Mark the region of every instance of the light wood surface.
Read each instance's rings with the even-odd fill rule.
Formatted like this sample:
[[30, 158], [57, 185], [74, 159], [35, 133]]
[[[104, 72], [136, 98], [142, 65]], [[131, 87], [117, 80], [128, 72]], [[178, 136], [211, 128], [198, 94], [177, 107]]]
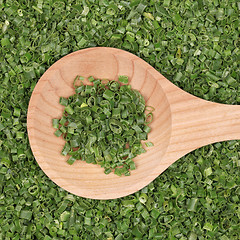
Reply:
[[[65, 56], [50, 67], [43, 75], [38, 82], [31, 97], [28, 110], [27, 123], [28, 133], [31, 147], [36, 160], [41, 168], [51, 180], [64, 189], [79, 196], [96, 199], [112, 199], [122, 197], [138, 191], [147, 185], [179, 158], [195, 149], [214, 142], [235, 139], [240, 139], [240, 106], [219, 104], [203, 100], [189, 94], [174, 85], [142, 59], [128, 52], [119, 49], [100, 47], [81, 50]], [[114, 174], [104, 175], [103, 169], [99, 166], [79, 161], [70, 166], [66, 162], [67, 158], [60, 154], [65, 141], [53, 134], [55, 130], [52, 126], [52, 118], [60, 118], [64, 107], [59, 104], [59, 96], [68, 97], [74, 93], [73, 82], [76, 75], [93, 76], [100, 79], [105, 78], [117, 80], [118, 75], [125, 75], [129, 76], [131, 86], [141, 92], [145, 98], [147, 105], [155, 107], [154, 119], [151, 124], [152, 130], [149, 135], [149, 141], [154, 142], [154, 147], [148, 148], [147, 152], [134, 159], [137, 169], [131, 172], [131, 176], [125, 176], [119, 177]]]

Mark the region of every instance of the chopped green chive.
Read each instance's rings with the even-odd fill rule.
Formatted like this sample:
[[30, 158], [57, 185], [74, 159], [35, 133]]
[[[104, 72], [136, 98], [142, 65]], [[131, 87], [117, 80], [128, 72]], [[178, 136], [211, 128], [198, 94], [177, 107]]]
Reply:
[[145, 143], [146, 147], [151, 147], [155, 145], [151, 142], [147, 142]]
[[58, 129], [59, 125], [59, 119], [52, 119], [52, 124], [53, 128], [54, 128]]
[[108, 100], [110, 100], [114, 98], [115, 94], [115, 93], [110, 90], [106, 89], [108, 90], [105, 90], [104, 94], [103, 92], [103, 97]]
[[75, 159], [72, 155], [67, 161], [68, 164], [71, 165], [76, 161], [76, 157]]
[[70, 105], [68, 105], [65, 109], [66, 112], [71, 115], [75, 112], [74, 111]]
[[122, 75], [121, 74], [118, 78], [119, 82], [120, 82], [124, 84], [128, 84], [128, 76]]
[[[94, 85], [88, 85], [74, 86], [76, 90], [76, 94], [67, 98], [60, 98], [60, 103], [65, 106], [65, 110], [61, 118], [52, 120], [53, 127], [58, 129], [54, 134], [58, 137], [62, 135], [66, 142], [61, 153], [64, 156], [71, 155], [67, 162], [70, 166], [77, 160], [83, 160], [89, 163], [97, 164], [104, 168], [104, 173], [107, 174], [114, 171], [115, 174], [119, 176], [123, 175], [130, 176], [129, 170], [134, 170], [136, 167], [133, 159], [138, 155], [146, 151], [142, 146], [141, 140], [147, 140], [151, 128], [147, 125], [152, 121], [153, 113], [152, 115], [153, 108], [149, 107], [152, 110], [147, 115], [144, 113], [145, 107], [145, 101], [141, 94], [137, 91], [132, 89], [130, 85], [124, 85], [120, 86], [120, 83], [115, 81], [108, 81], [105, 83], [99, 79], [95, 80], [92, 76], [87, 79]], [[119, 76], [120, 80], [126, 84], [127, 76]], [[146, 143], [146, 146], [152, 146], [152, 143]], [[74, 84], [79, 77], [77, 76], [74, 81]]]
[[[223, 1], [215, 0], [182, 1], [174, 0], [151, 1], [131, 0], [112, 1], [102, 0], [73, 1], [55, 0], [22, 1], [0, 0], [0, 178], [0, 239], [42, 239], [46, 240], [65, 239], [112, 239], [116, 240], [145, 239], [160, 239], [201, 240], [206, 239], [239, 240], [240, 198], [239, 178], [240, 160], [240, 141], [227, 141], [205, 146], [188, 154], [177, 161], [150, 184], [137, 192], [123, 198], [106, 201], [87, 199], [66, 192], [50, 181], [37, 165], [29, 145], [26, 128], [26, 115], [30, 97], [39, 78], [52, 64], [63, 56], [80, 49], [96, 46], [116, 47], [129, 51], [142, 58], [182, 89], [203, 99], [226, 104], [240, 105], [239, 46], [239, 20], [240, 2], [236, 0]], [[106, 133], [100, 128], [106, 114], [104, 118], [91, 129], [93, 123], [89, 125], [89, 131], [99, 130], [96, 141], [105, 140]], [[120, 122], [126, 130], [130, 119], [126, 109], [121, 107], [120, 116], [124, 116], [127, 123]], [[84, 93], [86, 86], [81, 87], [80, 76], [76, 83], [79, 92]], [[17, 132], [24, 132], [24, 138], [15, 138]], [[82, 127], [68, 131], [81, 134]], [[70, 140], [74, 134], [63, 134], [64, 138]], [[132, 129], [128, 131], [134, 140], [136, 136]], [[185, 59], [181, 65], [181, 59], [177, 64], [177, 58]], [[115, 96], [114, 102], [123, 100]], [[92, 83], [98, 85], [100, 81], [96, 80]], [[141, 198], [143, 192], [148, 198]], [[112, 114], [110, 118], [119, 119]], [[132, 102], [127, 97], [124, 101]], [[105, 162], [99, 158], [98, 163]], [[108, 89], [116, 93], [112, 87]], [[150, 112], [146, 106], [146, 113]], [[85, 64], [83, 61], [76, 64]]]
[[88, 79], [91, 83], [92, 82], [95, 80], [93, 76], [89, 76], [91, 77], [88, 77]]
[[31, 220], [32, 216], [32, 211], [26, 210], [22, 210], [20, 213], [20, 218], [27, 220]]
[[57, 132], [56, 130], [54, 134], [58, 137], [59, 137], [63, 134], [62, 133], [58, 128]]
[[68, 104], [68, 99], [64, 98], [65, 97], [60, 97], [59, 103], [64, 106], [67, 106]]

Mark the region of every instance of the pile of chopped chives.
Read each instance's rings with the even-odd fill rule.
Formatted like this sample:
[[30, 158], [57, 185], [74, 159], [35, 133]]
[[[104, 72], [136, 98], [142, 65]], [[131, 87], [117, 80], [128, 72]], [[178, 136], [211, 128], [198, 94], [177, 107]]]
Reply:
[[[144, 99], [140, 92], [134, 89], [128, 84], [128, 76], [119, 76], [119, 81], [109, 81], [105, 84], [100, 79], [96, 79], [92, 76], [88, 78], [92, 85], [84, 85], [82, 81], [84, 77], [77, 76], [74, 81], [75, 94], [67, 98], [61, 97], [59, 103], [65, 107], [61, 119], [52, 119], [53, 127], [57, 129], [54, 134], [58, 137], [62, 136], [66, 142], [62, 150], [61, 154], [65, 156], [69, 155], [68, 164], [73, 164], [76, 160], [80, 160], [99, 165], [105, 169], [104, 173], [108, 174], [113, 171], [118, 176], [122, 175], [129, 176], [130, 170], [134, 170], [136, 167], [133, 160], [136, 156], [146, 152], [142, 145], [141, 140], [148, 140], [148, 134], [152, 129], [148, 126], [153, 120], [153, 113], [154, 108], [150, 107], [146, 108]], [[147, 148], [154, 145], [151, 143], [146, 143]], [[80, 80], [80, 85], [75, 84]]]

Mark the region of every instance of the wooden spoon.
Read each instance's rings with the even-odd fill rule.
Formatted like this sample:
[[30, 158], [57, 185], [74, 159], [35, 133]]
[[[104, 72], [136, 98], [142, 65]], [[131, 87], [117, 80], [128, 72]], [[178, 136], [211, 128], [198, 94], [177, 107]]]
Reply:
[[[95, 47], [74, 52], [64, 57], [52, 65], [43, 75], [38, 82], [32, 94], [29, 105], [27, 119], [27, 126], [30, 143], [33, 153], [39, 165], [51, 180], [64, 189], [79, 196], [96, 199], [113, 199], [125, 196], [135, 192], [147, 185], [179, 158], [196, 149], [205, 145], [220, 141], [240, 139], [240, 106], [219, 104], [200, 99], [178, 88], [142, 59], [128, 52], [119, 49], [103, 47]], [[141, 92], [145, 99], [147, 104], [155, 108], [154, 120], [150, 125], [152, 129], [149, 135], [149, 141], [154, 142], [154, 147], [148, 148], [147, 152], [135, 158], [136, 170], [132, 171], [130, 176], [124, 176], [120, 177], [114, 174], [105, 175], [102, 167], [77, 160], [72, 166], [66, 163], [67, 158], [60, 154], [65, 142], [61, 137], [57, 138], [54, 134], [55, 130], [52, 126], [52, 119], [61, 117], [64, 107], [59, 104], [59, 96], [68, 97], [74, 93], [73, 82], [76, 75], [87, 76], [93, 76], [101, 79], [105, 78], [117, 80], [119, 74], [129, 76], [131, 86]]]

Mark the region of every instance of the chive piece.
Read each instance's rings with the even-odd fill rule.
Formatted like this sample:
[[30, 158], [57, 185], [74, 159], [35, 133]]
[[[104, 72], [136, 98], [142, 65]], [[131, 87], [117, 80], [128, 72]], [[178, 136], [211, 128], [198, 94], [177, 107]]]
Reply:
[[145, 143], [146, 147], [151, 147], [155, 145], [151, 142], [147, 142]]
[[152, 130], [151, 129], [149, 126], [145, 125], [143, 129], [144, 132], [148, 133]]
[[66, 112], [71, 115], [75, 112], [74, 111], [70, 105], [68, 105], [65, 109]]
[[103, 92], [103, 97], [108, 100], [110, 100], [114, 98], [115, 94], [115, 93], [110, 90], [106, 89], [108, 90], [105, 90], [104, 94]]
[[28, 221], [31, 220], [32, 216], [32, 211], [26, 210], [22, 210], [20, 213], [20, 217], [19, 215], [20, 218], [28, 220]]
[[151, 123], [153, 120], [153, 116], [152, 111], [150, 114], [149, 112], [146, 116], [145, 124], [147, 124], [147, 125]]
[[63, 116], [60, 120], [59, 122], [62, 126], [63, 125], [66, 123], [67, 119]]
[[109, 168], [110, 169], [107, 169], [103, 172], [106, 174], [108, 174], [112, 172], [113, 171]]
[[81, 108], [89, 106], [85, 103], [82, 103], [80, 107]]
[[72, 155], [67, 161], [68, 164], [71, 165], [76, 161], [76, 157], [75, 159]]
[[118, 78], [119, 82], [120, 82], [124, 84], [128, 84], [128, 76], [122, 75], [121, 74]]
[[148, 112], [152, 112], [155, 111], [155, 108], [151, 106], [146, 106], [145, 110]]
[[68, 99], [64, 98], [65, 97], [60, 97], [59, 103], [64, 106], [67, 106], [68, 104]]
[[53, 127], [54, 128], [58, 129], [59, 125], [59, 119], [52, 119], [52, 123]]
[[66, 143], [63, 148], [62, 152], [60, 153], [64, 156], [66, 156], [69, 152], [71, 148], [70, 147], [68, 143]]
[[54, 134], [58, 137], [59, 137], [63, 134], [62, 133], [58, 128], [57, 132], [56, 130]]
[[62, 125], [59, 129], [62, 133], [66, 133], [67, 129], [63, 126]]
[[95, 80], [93, 76], [89, 76], [91, 77], [88, 77], [88, 79], [91, 83], [92, 82]]
[[14, 110], [13, 115], [17, 117], [20, 117], [21, 113], [21, 109], [17, 108], [14, 108]]

